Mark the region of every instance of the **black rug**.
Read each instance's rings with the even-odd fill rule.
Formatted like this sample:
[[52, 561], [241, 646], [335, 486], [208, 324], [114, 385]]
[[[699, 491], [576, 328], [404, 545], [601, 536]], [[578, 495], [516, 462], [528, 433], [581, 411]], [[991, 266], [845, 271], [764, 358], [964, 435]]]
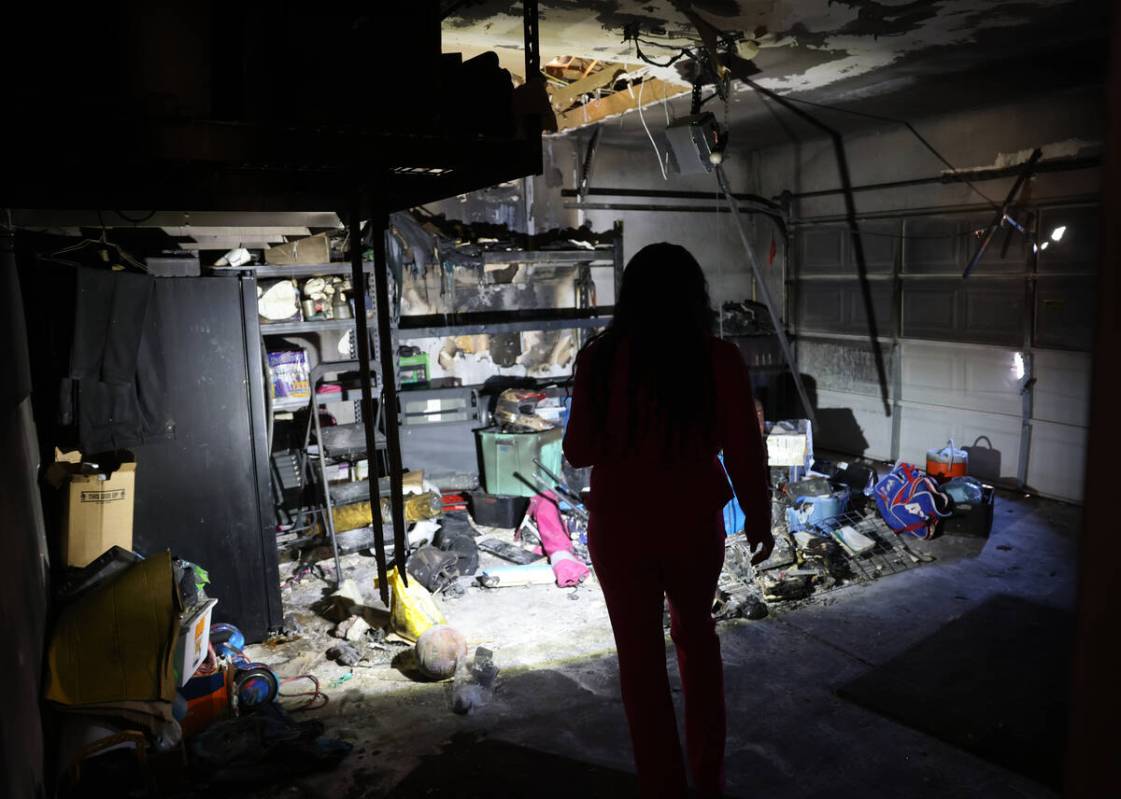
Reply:
[[1061, 787], [1067, 723], [1069, 680], [1074, 623], [1073, 613], [1006, 596], [996, 596], [885, 664], [860, 676], [837, 691], [841, 697], [1056, 789]]
[[463, 734], [455, 736], [439, 754], [422, 757], [422, 763], [388, 794], [389, 799], [411, 799], [415, 797], [468, 799], [502, 797], [531, 797], [535, 799], [611, 798], [626, 799], [639, 796], [635, 775], [500, 741]]

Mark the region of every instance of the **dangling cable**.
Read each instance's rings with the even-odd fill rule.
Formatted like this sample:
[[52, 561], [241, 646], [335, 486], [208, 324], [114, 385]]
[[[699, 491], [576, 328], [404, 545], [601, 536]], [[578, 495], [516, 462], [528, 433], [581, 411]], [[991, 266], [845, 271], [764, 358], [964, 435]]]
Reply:
[[664, 181], [668, 180], [666, 169], [663, 163], [662, 157], [650, 130], [646, 122], [643, 111], [642, 100], [643, 88], [646, 80], [639, 83], [639, 90], [637, 104], [639, 114], [641, 122], [654, 150], [662, 176]]

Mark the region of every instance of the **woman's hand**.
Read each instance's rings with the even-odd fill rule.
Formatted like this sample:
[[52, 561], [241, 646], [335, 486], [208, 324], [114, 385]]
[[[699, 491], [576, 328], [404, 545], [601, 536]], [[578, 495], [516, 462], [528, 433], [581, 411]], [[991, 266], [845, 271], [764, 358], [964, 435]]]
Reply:
[[751, 560], [751, 565], [756, 565], [768, 559], [772, 553], [775, 543], [772, 533], [770, 529], [761, 530], [745, 530], [746, 538], [751, 552], [755, 553]]

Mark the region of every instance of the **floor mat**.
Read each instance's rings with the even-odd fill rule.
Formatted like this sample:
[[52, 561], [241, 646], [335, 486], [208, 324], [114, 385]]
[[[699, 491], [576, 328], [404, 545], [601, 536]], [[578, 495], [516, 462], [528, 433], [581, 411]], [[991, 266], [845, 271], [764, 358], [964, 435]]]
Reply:
[[1061, 787], [1067, 723], [1067, 701], [1074, 618], [1072, 613], [1008, 596], [996, 596], [885, 664], [864, 674], [837, 690], [841, 697], [1056, 789]]
[[390, 799], [410, 799], [423, 796], [427, 799], [492, 797], [532, 797], [536, 799], [559, 799], [613, 797], [624, 799], [638, 796], [637, 781], [633, 774], [598, 766], [506, 742], [463, 734], [455, 736], [439, 754], [429, 756], [387, 795]]

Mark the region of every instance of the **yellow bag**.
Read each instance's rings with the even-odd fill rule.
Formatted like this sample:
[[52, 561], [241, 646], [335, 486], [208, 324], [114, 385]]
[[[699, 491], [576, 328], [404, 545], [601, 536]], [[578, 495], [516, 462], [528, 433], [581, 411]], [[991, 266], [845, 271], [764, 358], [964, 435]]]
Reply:
[[[369, 501], [333, 507], [333, 521], [337, 533], [370, 526], [372, 522], [372, 507]], [[440, 495], [433, 492], [404, 496], [404, 518], [407, 523], [437, 518], [442, 514], [442, 509]], [[389, 498], [381, 498], [382, 518], [388, 523], [391, 518], [391, 510]], [[324, 533], [321, 522], [316, 532], [320, 534]]]
[[440, 624], [448, 624], [446, 619], [428, 590], [421, 585], [413, 578], [407, 588], [395, 566], [388, 571], [388, 579], [391, 592], [390, 611], [392, 630], [402, 637], [414, 642], [430, 627]]

